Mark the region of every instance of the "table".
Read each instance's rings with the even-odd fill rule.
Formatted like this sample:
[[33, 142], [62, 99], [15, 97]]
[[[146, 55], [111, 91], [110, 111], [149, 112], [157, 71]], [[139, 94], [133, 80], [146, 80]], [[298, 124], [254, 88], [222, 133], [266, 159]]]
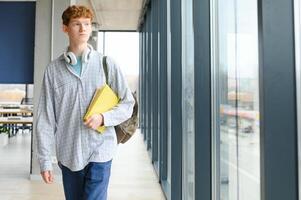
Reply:
[[[22, 128], [24, 129], [24, 124], [28, 124], [31, 125], [30, 131], [31, 129], [32, 131], [33, 117], [24, 117], [12, 116], [10, 117], [0, 117], [0, 124], [5, 125], [13, 125], [22, 124]], [[9, 137], [11, 137], [10, 132], [9, 133]], [[14, 135], [14, 132], [11, 133]]]
[[0, 124], [32, 124], [33, 122], [33, 117], [22, 117], [14, 116], [12, 117], [0, 117]]
[[9, 114], [7, 115], [12, 114], [32, 114], [33, 112], [33, 110], [25, 109], [20, 109], [22, 108], [18, 109], [2, 109], [4, 108], [0, 109], [0, 115], [3, 114]]

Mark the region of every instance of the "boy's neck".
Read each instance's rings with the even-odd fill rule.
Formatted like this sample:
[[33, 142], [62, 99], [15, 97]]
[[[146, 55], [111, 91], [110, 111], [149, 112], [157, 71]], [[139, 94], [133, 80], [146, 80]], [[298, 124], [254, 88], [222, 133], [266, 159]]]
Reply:
[[81, 56], [83, 52], [87, 47], [87, 43], [77, 44], [70, 43], [69, 46], [69, 51], [73, 52], [76, 56]]

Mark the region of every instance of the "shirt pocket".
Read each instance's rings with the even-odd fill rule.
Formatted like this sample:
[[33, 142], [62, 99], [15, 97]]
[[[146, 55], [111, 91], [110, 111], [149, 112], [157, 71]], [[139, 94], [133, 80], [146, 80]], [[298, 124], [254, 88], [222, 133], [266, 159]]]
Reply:
[[63, 105], [67, 102], [66, 101], [71, 104], [73, 100], [76, 99], [77, 94], [78, 92], [78, 88], [77, 83], [71, 80], [68, 80], [60, 82], [54, 87], [54, 94], [55, 101], [57, 105]]

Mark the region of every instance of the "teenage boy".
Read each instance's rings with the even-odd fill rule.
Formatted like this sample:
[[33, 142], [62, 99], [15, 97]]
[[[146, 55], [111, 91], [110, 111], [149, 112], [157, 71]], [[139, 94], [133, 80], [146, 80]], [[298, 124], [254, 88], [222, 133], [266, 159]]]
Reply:
[[[120, 103], [110, 111], [93, 115], [88, 120], [83, 123], [83, 117], [96, 89], [104, 85], [106, 80], [102, 64], [102, 55], [93, 49], [87, 42], [92, 31], [91, 22], [93, 18], [92, 12], [87, 7], [74, 5], [69, 7], [62, 13], [63, 27], [63, 31], [69, 36], [69, 46], [63, 54], [49, 64], [45, 71], [38, 108], [36, 127], [37, 145], [38, 159], [40, 164], [41, 176], [46, 183], [53, 183], [53, 178], [52, 165], [51, 161], [52, 143], [55, 142], [56, 152], [58, 163], [62, 171], [63, 184], [65, 196], [67, 200], [103, 200], [107, 199], [107, 190], [109, 181], [112, 159], [117, 147], [117, 141], [114, 126], [119, 124], [128, 119], [132, 113], [134, 102], [131, 92], [124, 77], [121, 72], [120, 68], [109, 58], [107, 59], [109, 84], [120, 98]], [[107, 128], [103, 134], [99, 134], [96, 129], [103, 125]]]

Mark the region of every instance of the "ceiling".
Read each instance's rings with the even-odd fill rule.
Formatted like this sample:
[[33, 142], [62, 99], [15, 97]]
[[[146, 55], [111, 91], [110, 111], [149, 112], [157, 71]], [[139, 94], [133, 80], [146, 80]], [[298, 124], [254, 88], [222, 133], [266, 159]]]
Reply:
[[94, 11], [95, 17], [94, 21], [100, 25], [95, 29], [102, 30], [107, 30], [130, 31], [137, 31], [141, 22], [143, 18], [145, 9], [149, 0], [77, 0], [77, 4], [85, 5], [89, 7]]

